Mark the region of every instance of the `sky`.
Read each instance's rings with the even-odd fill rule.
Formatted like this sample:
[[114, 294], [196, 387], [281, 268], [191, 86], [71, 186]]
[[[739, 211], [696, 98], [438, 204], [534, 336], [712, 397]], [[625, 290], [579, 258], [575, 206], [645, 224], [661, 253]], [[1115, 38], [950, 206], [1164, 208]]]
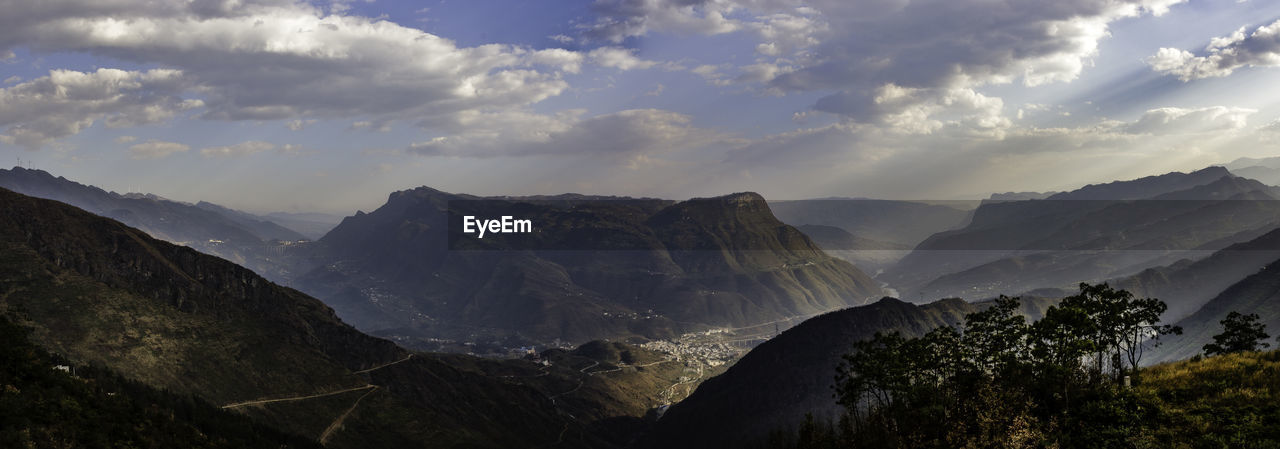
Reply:
[[118, 192], [146, 192], [189, 203], [204, 200], [250, 211], [350, 213], [378, 207], [390, 192], [421, 186], [480, 195], [583, 193], [680, 199], [754, 190], [773, 200], [841, 196], [943, 200], [982, 198], [994, 192], [1067, 190], [1091, 183], [1197, 169], [1241, 158], [1280, 154], [1280, 2], [1249, 0], [450, 0], [437, 1], [151, 0], [0, 0], [0, 158], [4, 166], [20, 164]]

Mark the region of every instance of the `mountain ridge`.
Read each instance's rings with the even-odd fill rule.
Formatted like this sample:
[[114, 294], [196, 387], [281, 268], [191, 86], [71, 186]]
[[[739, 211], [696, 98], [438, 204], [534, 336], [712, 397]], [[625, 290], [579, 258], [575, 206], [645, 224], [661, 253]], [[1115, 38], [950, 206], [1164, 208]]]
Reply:
[[[585, 200], [578, 195], [541, 201], [453, 194], [426, 187], [390, 193], [387, 203], [370, 213], [351, 216], [323, 238], [298, 253], [307, 269], [297, 285], [325, 300], [368, 329], [446, 329], [447, 334], [426, 334], [450, 339], [486, 326], [496, 339], [517, 334], [538, 341], [667, 336], [691, 323], [741, 326], [846, 306], [879, 293], [879, 285], [849, 263], [827, 256], [802, 233], [774, 218], [764, 198], [749, 192], [679, 202], [649, 199]], [[536, 250], [513, 247], [500, 238], [462, 240], [468, 251], [455, 251], [448, 237], [450, 220], [460, 220], [461, 214], [515, 214], [539, 223], [538, 232], [527, 238], [543, 246]]]

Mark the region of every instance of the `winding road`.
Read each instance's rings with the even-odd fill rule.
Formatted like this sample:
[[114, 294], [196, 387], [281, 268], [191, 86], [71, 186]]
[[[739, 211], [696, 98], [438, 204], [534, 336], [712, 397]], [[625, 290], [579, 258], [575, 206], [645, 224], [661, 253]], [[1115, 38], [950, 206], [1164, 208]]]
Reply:
[[[362, 400], [381, 388], [380, 386], [371, 384], [322, 393], [282, 398], [260, 399], [223, 405], [221, 409], [230, 409], [248, 406], [284, 402], [299, 401], [337, 395], [350, 392], [364, 390], [369, 390], [357, 399], [321, 433], [317, 440], [322, 445], [326, 444], [329, 439], [342, 425], [349, 416], [355, 411]], [[412, 352], [402, 359], [350, 373], [352, 375], [364, 374], [408, 361], [413, 357]]]
[[309, 395], [283, 398], [268, 399], [264, 399], [235, 403], [222, 406], [221, 408], [226, 409], [235, 408], [254, 405], [305, 400], [310, 399], [331, 396], [356, 391], [378, 387], [374, 385], [365, 385], [358, 387], [350, 388], [328, 392]]

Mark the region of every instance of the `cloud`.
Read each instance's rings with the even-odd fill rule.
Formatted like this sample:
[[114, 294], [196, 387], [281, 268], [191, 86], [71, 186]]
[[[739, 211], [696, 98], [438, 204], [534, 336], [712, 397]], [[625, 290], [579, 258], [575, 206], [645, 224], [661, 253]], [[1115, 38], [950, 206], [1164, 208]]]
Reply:
[[[1075, 80], [1098, 52], [1099, 41], [1109, 35], [1109, 25], [1116, 20], [1148, 14], [1158, 15], [1184, 0], [1026, 0], [1014, 2], [967, 0], [602, 0], [593, 5], [598, 17], [583, 30], [586, 36], [615, 42], [656, 32], [709, 34], [740, 33], [756, 38], [759, 58], [728, 70], [707, 66], [696, 72], [714, 84], [747, 83], [773, 93], [837, 91], [820, 102], [818, 109], [868, 123], [888, 123], [904, 110], [927, 113], [913, 122], [936, 120], [933, 115], [966, 115], [973, 106], [969, 101], [949, 102], [950, 98], [990, 85], [1020, 82], [1028, 87]], [[897, 88], [919, 89], [918, 104], [886, 109], [872, 101], [881, 90]], [[977, 120], [972, 123], [989, 127], [991, 120]]]
[[182, 71], [163, 69], [144, 71], [128, 71], [113, 69], [99, 69], [93, 72], [81, 72], [69, 70], [53, 70], [46, 76], [0, 89], [0, 126], [5, 127], [4, 134], [0, 136], [6, 142], [30, 148], [38, 148], [57, 138], [75, 134], [101, 120], [109, 127], [125, 127], [166, 121], [184, 111], [200, 107], [203, 103], [199, 100], [181, 98], [180, 94], [188, 84]]
[[[1081, 126], [1044, 128], [1013, 125], [999, 133], [976, 134], [945, 126], [931, 133], [907, 133], [879, 124], [865, 124], [850, 120], [823, 126], [809, 127], [759, 138], [730, 150], [721, 164], [701, 166], [687, 173], [711, 178], [749, 172], [752, 189], [781, 192], [780, 199], [839, 194], [902, 199], [951, 199], [959, 195], [975, 195], [1014, 188], [1028, 190], [1060, 190], [1080, 187], [1082, 180], [1128, 179], [1176, 170], [1197, 169], [1224, 159], [1222, 155], [1239, 148], [1265, 148], [1251, 142], [1267, 137], [1245, 125], [1251, 110], [1224, 106], [1201, 108], [1155, 108], [1127, 121], [1101, 120]], [[795, 173], [805, 173], [802, 180]]]
[[189, 151], [190, 146], [179, 143], [154, 140], [149, 140], [146, 142], [129, 146], [130, 157], [134, 159], [158, 159], [167, 157], [174, 153]]
[[1189, 109], [1170, 107], [1148, 110], [1138, 120], [1123, 127], [1126, 132], [1138, 134], [1181, 134], [1232, 131], [1243, 129], [1247, 124], [1248, 117], [1257, 111], [1252, 109], [1215, 106], [1205, 108]]
[[132, 143], [138, 139], [134, 136], [124, 135], [115, 138], [114, 141], [119, 144], [123, 144]]
[[1205, 55], [1197, 56], [1189, 51], [1172, 48], [1162, 48], [1144, 61], [1155, 71], [1176, 76], [1184, 82], [1199, 79], [1228, 76], [1238, 69], [1245, 67], [1273, 67], [1280, 66], [1280, 20], [1258, 28], [1251, 33], [1246, 34], [1244, 26], [1229, 36], [1213, 38], [1205, 49]]
[[620, 43], [626, 38], [642, 36], [655, 31], [671, 31], [684, 33], [719, 34], [731, 32], [740, 29], [739, 23], [725, 16], [740, 8], [734, 2], [719, 0], [702, 1], [676, 0], [603, 0], [591, 4], [597, 16], [596, 21], [582, 26], [586, 36], [591, 39]]
[[548, 155], [592, 155], [628, 157], [639, 154], [655, 154], [676, 150], [700, 147], [726, 139], [723, 135], [713, 131], [694, 127], [689, 116], [669, 111], [650, 109], [638, 109], [581, 118], [582, 111], [572, 111], [553, 116], [525, 113], [508, 113], [473, 117], [468, 120], [483, 121], [485, 125], [472, 127], [470, 133], [456, 136], [440, 137], [428, 141], [416, 143], [407, 148], [408, 152], [421, 155], [482, 158]]
[[1259, 131], [1263, 132], [1272, 133], [1280, 133], [1280, 119], [1278, 119], [1260, 127]]
[[234, 145], [204, 148], [200, 150], [201, 155], [205, 157], [237, 157], [244, 156], [275, 149], [275, 145], [267, 142], [259, 141], [247, 141]]
[[372, 121], [356, 121], [351, 124], [348, 129], [351, 130], [364, 130], [380, 132], [387, 132], [391, 131], [390, 124], [385, 121], [380, 121], [376, 123]]
[[582, 53], [570, 51], [564, 49], [553, 48], [536, 51], [532, 53], [530, 57], [530, 61], [537, 64], [556, 68], [567, 73], [578, 73], [585, 58]]
[[297, 120], [293, 120], [285, 124], [287, 128], [292, 131], [300, 131], [304, 129], [308, 126], [317, 122], [317, 120], [313, 119], [303, 120], [299, 119]]
[[1003, 115], [1003, 100], [995, 97], [989, 97], [968, 88], [910, 88], [890, 83], [882, 86], [865, 96], [847, 92], [822, 98], [816, 105], [815, 109], [844, 115], [857, 122], [882, 125], [890, 132], [924, 134], [932, 133], [946, 127], [977, 133], [998, 133], [1012, 125], [1011, 121]]
[[658, 62], [642, 60], [634, 55], [634, 50], [615, 47], [601, 47], [589, 52], [588, 57], [596, 64], [605, 67], [616, 68], [621, 70], [646, 69], [650, 68], [658, 64]]
[[[139, 64], [160, 65], [185, 83], [181, 86], [204, 100], [203, 118], [222, 120], [284, 120], [365, 117], [384, 120], [426, 120], [467, 111], [520, 107], [557, 95], [568, 87], [558, 73], [575, 71], [582, 55], [558, 49], [537, 51], [510, 45], [459, 46], [450, 40], [380, 19], [353, 16], [291, 1], [166, 2], [159, 3], [119, 1], [21, 0], [5, 8], [25, 12], [0, 18], [0, 50], [22, 46], [44, 52], [79, 52]], [[88, 118], [58, 121], [61, 127], [48, 126], [9, 134], [11, 139], [31, 145], [72, 134], [88, 124]], [[128, 113], [117, 120], [120, 125], [149, 122], [171, 115], [179, 89], [142, 97], [162, 104], [148, 117]]]

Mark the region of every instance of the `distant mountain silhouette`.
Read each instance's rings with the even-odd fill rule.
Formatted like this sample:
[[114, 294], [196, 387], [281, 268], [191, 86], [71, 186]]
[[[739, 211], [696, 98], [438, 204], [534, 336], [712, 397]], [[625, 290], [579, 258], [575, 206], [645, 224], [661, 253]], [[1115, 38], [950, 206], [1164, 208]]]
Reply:
[[796, 226], [797, 228], [825, 250], [852, 250], [856, 251], [875, 250], [906, 250], [911, 248], [903, 244], [879, 241], [856, 236], [841, 228], [835, 226], [815, 225], [808, 224]]
[[900, 246], [912, 247], [931, 235], [962, 225], [967, 218], [971, 207], [965, 208], [961, 202], [955, 203], [957, 207], [919, 202], [867, 199], [828, 198], [808, 200], [769, 201], [769, 205], [779, 220], [794, 226], [807, 225], [817, 225], [838, 227], [856, 236], [874, 241], [885, 242], [892, 246], [877, 249], [896, 249]]
[[1255, 179], [1269, 185], [1280, 185], [1280, 168], [1264, 166], [1247, 166], [1249, 167], [1238, 168], [1229, 170], [1235, 175]]
[[1112, 285], [1128, 290], [1139, 296], [1160, 298], [1170, 306], [1164, 316], [1167, 321], [1180, 320], [1195, 312], [1225, 289], [1251, 275], [1280, 257], [1280, 230], [1268, 225], [1269, 232], [1248, 241], [1231, 245], [1204, 258], [1195, 260], [1184, 259], [1169, 265], [1151, 268], [1130, 276], [1112, 281]]
[[257, 216], [205, 202], [194, 205], [165, 199], [156, 195], [132, 193], [121, 194], [82, 184], [38, 170], [16, 167], [9, 170], [0, 170], [0, 186], [22, 194], [63, 202], [102, 216], [111, 218], [140, 229], [157, 238], [186, 246], [236, 262], [277, 280], [287, 269], [279, 265], [279, 261], [267, 254], [274, 240], [305, 240], [305, 236]]
[[1230, 174], [1224, 167], [1212, 166], [1190, 173], [1175, 172], [1125, 181], [1118, 181], [1102, 184], [1091, 184], [1072, 191], [1059, 193], [1048, 197], [1049, 200], [1102, 200], [1107, 201], [1144, 199], [1154, 197], [1161, 194], [1189, 189], [1214, 182]]
[[345, 216], [336, 214], [318, 213], [306, 213], [275, 212], [260, 216], [266, 219], [280, 224], [289, 229], [294, 230], [312, 240], [317, 240], [339, 224]]
[[1232, 244], [1250, 240], [1280, 225], [1280, 202], [1275, 189], [1254, 180], [1232, 176], [1223, 167], [1212, 167], [1192, 173], [1175, 173], [1129, 181], [1089, 186], [1040, 200], [987, 203], [979, 207], [968, 227], [933, 235], [881, 277], [909, 298], [951, 296], [982, 298], [1045, 287], [1069, 288], [1075, 283], [1127, 276], [1188, 257], [1199, 257]]
[[1005, 192], [1003, 193], [994, 193], [989, 196], [988, 200], [999, 201], [1016, 201], [1038, 199], [1044, 199], [1061, 192]]
[[[1162, 338], [1162, 344], [1152, 352], [1151, 363], [1184, 359], [1203, 353], [1203, 346], [1213, 341], [1212, 337], [1223, 330], [1220, 321], [1233, 311], [1245, 314], [1257, 313], [1273, 338], [1280, 333], [1280, 260], [1272, 260], [1256, 267], [1253, 273], [1217, 294], [1192, 314], [1175, 323], [1185, 331], [1182, 335]], [[1269, 234], [1266, 238], [1273, 243], [1277, 237]], [[1277, 341], [1270, 339], [1267, 343], [1275, 345]]]

